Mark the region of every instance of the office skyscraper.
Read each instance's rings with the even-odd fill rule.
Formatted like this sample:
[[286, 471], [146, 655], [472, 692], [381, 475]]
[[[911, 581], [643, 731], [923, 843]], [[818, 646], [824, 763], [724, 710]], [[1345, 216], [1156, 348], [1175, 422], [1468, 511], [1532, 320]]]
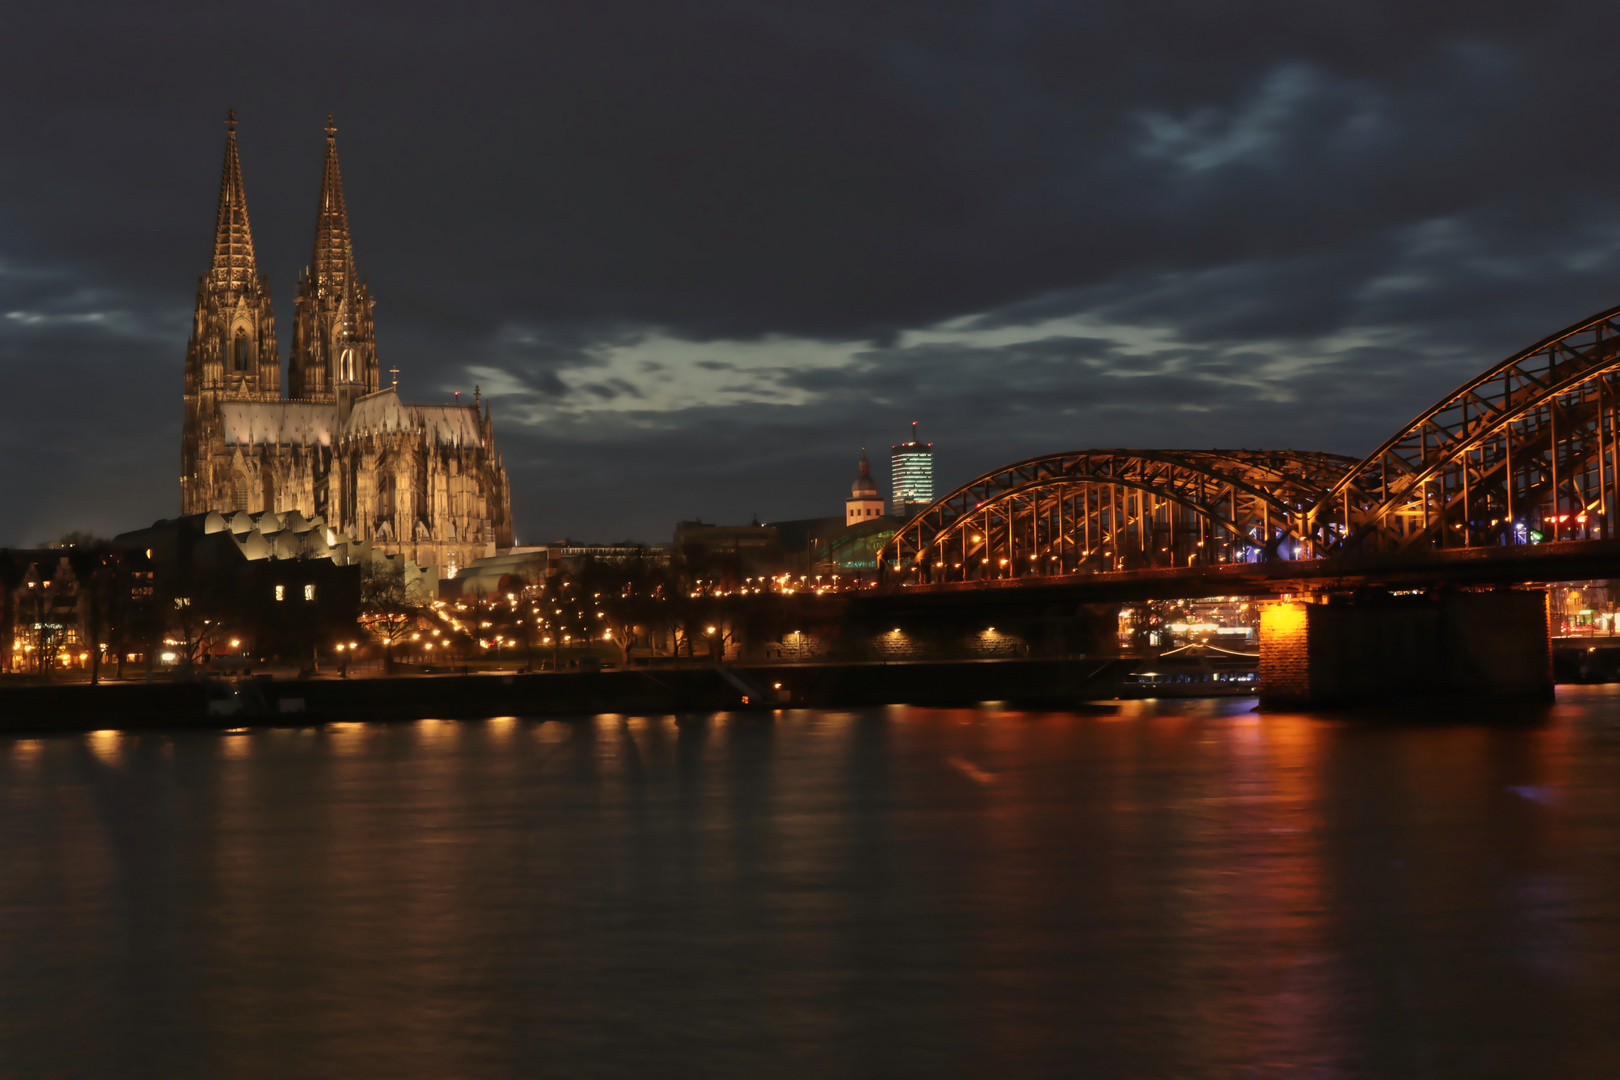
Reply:
[[920, 442], [917, 435], [918, 422], [912, 422], [911, 441], [891, 446], [892, 493], [893, 513], [908, 518], [919, 512], [933, 501], [933, 444]]

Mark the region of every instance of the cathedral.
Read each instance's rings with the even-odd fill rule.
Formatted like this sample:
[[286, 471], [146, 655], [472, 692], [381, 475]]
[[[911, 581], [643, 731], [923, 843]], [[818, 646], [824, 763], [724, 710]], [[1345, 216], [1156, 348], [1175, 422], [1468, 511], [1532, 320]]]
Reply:
[[298, 278], [286, 396], [281, 395], [281, 370], [271, 298], [258, 272], [233, 119], [230, 114], [211, 265], [199, 282], [193, 326], [185, 360], [182, 465], [182, 513], [297, 512], [389, 554], [400, 554], [449, 578], [472, 561], [512, 545], [508, 479], [494, 442], [489, 407], [475, 394], [472, 404], [405, 404], [393, 385], [382, 386], [369, 289], [357, 274], [338, 162], [335, 125], [329, 120], [311, 263]]

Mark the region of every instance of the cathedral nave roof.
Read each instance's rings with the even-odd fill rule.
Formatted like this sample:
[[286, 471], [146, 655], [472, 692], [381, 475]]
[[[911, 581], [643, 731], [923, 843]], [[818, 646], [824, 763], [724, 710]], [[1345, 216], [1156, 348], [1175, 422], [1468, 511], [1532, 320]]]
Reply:
[[439, 446], [476, 447], [483, 443], [481, 427], [475, 407], [454, 405], [412, 405], [401, 402], [396, 391], [391, 387], [359, 399], [355, 403], [343, 431], [345, 437], [372, 433], [411, 432], [426, 431]]
[[337, 425], [337, 410], [334, 404], [291, 401], [274, 402], [226, 401], [219, 406], [226, 445], [253, 446], [274, 445], [331, 446], [334, 429]]

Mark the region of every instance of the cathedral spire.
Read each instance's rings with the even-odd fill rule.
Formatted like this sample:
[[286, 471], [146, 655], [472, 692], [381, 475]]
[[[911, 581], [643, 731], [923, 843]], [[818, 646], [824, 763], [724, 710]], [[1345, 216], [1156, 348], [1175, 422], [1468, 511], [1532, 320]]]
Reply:
[[272, 401], [280, 399], [280, 367], [271, 301], [258, 273], [239, 156], [234, 110], [226, 111], [227, 135], [210, 265], [199, 279], [191, 333], [187, 346], [184, 375], [185, 420], [182, 447], [182, 513], [191, 514], [213, 509], [213, 487], [218, 479], [207, 459], [211, 448], [223, 435], [218, 415], [221, 401]]
[[216, 287], [234, 291], [245, 286], [257, 278], [257, 267], [246, 202], [236, 135], [234, 108], [227, 111], [226, 123], [228, 131], [222, 175], [212, 260], [209, 273], [210, 283]]
[[323, 401], [334, 395], [344, 417], [351, 402], [380, 388], [380, 374], [375, 349], [369, 290], [357, 274], [336, 145], [337, 124], [329, 114], [326, 126], [326, 147], [311, 262], [299, 280], [292, 360], [289, 369], [289, 386], [293, 396]]
[[337, 129], [333, 117], [329, 114], [326, 127], [327, 143], [310, 271], [319, 298], [335, 303], [343, 296], [351, 284], [354, 271], [353, 254], [335, 138]]

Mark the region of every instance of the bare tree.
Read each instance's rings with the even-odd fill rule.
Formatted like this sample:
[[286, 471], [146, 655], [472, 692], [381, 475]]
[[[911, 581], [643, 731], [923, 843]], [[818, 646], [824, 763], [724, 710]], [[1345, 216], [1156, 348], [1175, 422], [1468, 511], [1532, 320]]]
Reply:
[[384, 673], [393, 673], [393, 647], [420, 625], [430, 606], [421, 582], [408, 580], [403, 560], [379, 559], [367, 564], [362, 571], [360, 608], [362, 625], [384, 643]]
[[202, 602], [203, 597], [177, 596], [170, 599], [174, 609], [170, 612], [169, 634], [164, 641], [176, 649], [184, 671], [193, 670], [203, 655], [214, 652], [228, 635], [227, 629], [215, 605]]
[[65, 596], [65, 583], [59, 579], [41, 577], [26, 582], [19, 614], [25, 625], [24, 640], [28, 643], [25, 650], [38, 674], [48, 677], [55, 666], [58, 654], [67, 640], [67, 634], [72, 618], [71, 604]]
[[[80, 595], [81, 620], [87, 639], [91, 665], [91, 684], [99, 684], [102, 649], [110, 638], [111, 616], [117, 606], [118, 580], [114, 559], [105, 546], [92, 547], [88, 538], [84, 546], [73, 544], [68, 559], [78, 583]], [[76, 538], [84, 534], [68, 534]]]
[[670, 594], [679, 590], [667, 569], [648, 556], [610, 563], [588, 561], [582, 573], [581, 586], [590, 592], [595, 609], [601, 613], [597, 632], [611, 631], [612, 639], [619, 649], [624, 667], [629, 667], [631, 649], [638, 641], [650, 638], [650, 627], [667, 619]]
[[107, 540], [85, 531], [74, 530], [64, 534], [55, 540], [42, 543], [38, 547], [53, 549], [73, 548], [86, 549], [105, 549], [110, 544]]

